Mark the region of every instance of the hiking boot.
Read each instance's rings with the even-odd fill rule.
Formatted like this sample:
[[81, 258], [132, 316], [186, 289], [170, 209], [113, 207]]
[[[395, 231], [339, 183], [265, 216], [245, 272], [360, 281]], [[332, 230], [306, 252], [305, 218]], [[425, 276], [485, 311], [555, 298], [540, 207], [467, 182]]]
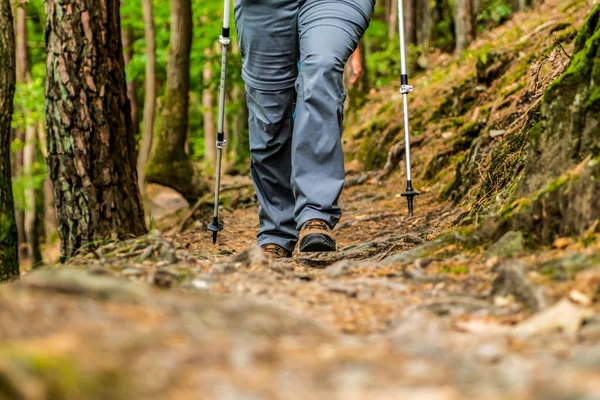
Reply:
[[300, 252], [332, 252], [337, 251], [337, 247], [335, 239], [331, 232], [330, 226], [323, 220], [314, 219], [306, 222], [301, 228], [299, 240], [300, 244]]
[[292, 257], [292, 253], [288, 251], [282, 247], [276, 244], [267, 244], [262, 246], [263, 251], [264, 251], [269, 254], [275, 259], [285, 258], [289, 258]]

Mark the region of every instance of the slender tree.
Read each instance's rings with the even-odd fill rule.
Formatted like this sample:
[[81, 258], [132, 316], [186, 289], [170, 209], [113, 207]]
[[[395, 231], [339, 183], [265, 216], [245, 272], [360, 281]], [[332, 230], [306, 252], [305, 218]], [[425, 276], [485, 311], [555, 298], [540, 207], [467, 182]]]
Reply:
[[52, 180], [59, 223], [62, 258], [73, 256], [81, 246], [112, 236], [124, 237], [141, 235], [146, 232], [143, 209], [137, 182], [135, 142], [132, 126], [129, 102], [127, 98], [120, 24], [119, 0], [46, 0], [46, 33], [47, 43], [46, 118], [49, 174]]
[[162, 119], [162, 128], [153, 145], [153, 149], [148, 163], [145, 170], [147, 182], [155, 183], [173, 188], [191, 203], [196, 201], [207, 189], [206, 185], [201, 183], [191, 162], [186, 151], [186, 143], [189, 125], [189, 119], [190, 55], [192, 36], [192, 12], [190, 0], [171, 0], [171, 33], [170, 50], [167, 68], [167, 85], [164, 100]]
[[137, 161], [138, 177], [138, 181], [141, 192], [145, 194], [145, 167], [149, 157], [151, 148], [155, 118], [156, 102], [156, 45], [154, 20], [152, 0], [142, 0], [142, 8], [144, 24], [144, 31], [146, 46], [146, 62], [145, 85], [145, 93], [142, 137]]
[[[135, 80], [132, 80], [127, 83], [127, 95], [130, 102], [131, 114], [134, 136], [137, 136], [139, 132], [139, 108], [137, 98], [137, 89]], [[124, 59], [126, 67], [130, 63], [134, 53], [132, 45], [133, 45], [133, 35], [130, 28], [121, 30], [124, 53]]]
[[405, 27], [406, 41], [408, 45], [417, 45], [417, 24], [418, 20], [417, 15], [417, 0], [404, 0], [404, 9]]
[[475, 16], [477, 11], [477, 3], [473, 0], [455, 0], [455, 21], [456, 51], [459, 53], [465, 50], [475, 38], [476, 30]]
[[[36, 160], [38, 144], [36, 123], [27, 120], [25, 127], [22, 176], [26, 181], [24, 192], [24, 232], [27, 244], [28, 254], [32, 266], [42, 262], [38, 231], [41, 222], [37, 211], [36, 200], [40, 195], [40, 191], [35, 189], [34, 182], [34, 167]], [[20, 0], [16, 9], [15, 35], [16, 49], [16, 80], [19, 85], [30, 85], [32, 81], [29, 65], [27, 41], [27, 5], [24, 0]], [[29, 113], [27, 109], [22, 109], [18, 112], [25, 114]]]
[[12, 14], [9, 0], [0, 0], [0, 25], [4, 29], [0, 29], [0, 281], [7, 281], [19, 276], [17, 233], [14, 211], [13, 197], [11, 183], [10, 144], [11, 125], [16, 76], [15, 68], [15, 44]]
[[388, 20], [389, 34], [389, 39], [392, 40], [398, 35], [398, 5], [397, 0], [390, 0], [389, 7], [389, 12], [387, 20]]
[[214, 145], [216, 139], [214, 113], [214, 95], [211, 83], [213, 75], [211, 63], [210, 61], [211, 51], [210, 47], [205, 49], [204, 53], [207, 58], [203, 71], [203, 84], [202, 99], [204, 123], [205, 149], [205, 160], [211, 163], [211, 166], [216, 160], [216, 149]]

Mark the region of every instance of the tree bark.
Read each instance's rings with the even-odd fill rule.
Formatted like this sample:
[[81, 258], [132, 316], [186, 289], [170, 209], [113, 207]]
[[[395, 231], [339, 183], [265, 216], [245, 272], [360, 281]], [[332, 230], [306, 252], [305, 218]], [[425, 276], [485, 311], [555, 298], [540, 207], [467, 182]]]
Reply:
[[47, 68], [46, 95], [46, 118], [49, 174], [52, 181], [59, 225], [62, 259], [73, 256], [81, 247], [111, 237], [128, 237], [141, 235], [146, 232], [143, 209], [137, 183], [135, 144], [131, 120], [130, 107], [126, 92], [123, 51], [120, 34], [119, 0], [47, 0], [46, 5]]
[[144, 196], [145, 192], [145, 168], [151, 151], [156, 109], [156, 45], [154, 19], [153, 11], [152, 0], [142, 0], [142, 4], [144, 25], [144, 31], [146, 46], [145, 93], [142, 137], [137, 161], [138, 177], [138, 181], [140, 190]]
[[10, 147], [11, 125], [16, 76], [15, 55], [15, 43], [12, 14], [9, 0], [0, 0], [0, 26], [5, 27], [0, 30], [0, 281], [4, 282], [19, 277], [17, 230], [14, 211], [14, 203], [12, 191], [11, 176]]
[[188, 133], [189, 117], [190, 55], [192, 36], [192, 12], [190, 0], [171, 0], [171, 33], [170, 50], [167, 68], [167, 84], [162, 117], [162, 128], [159, 135], [157, 135], [149, 161], [145, 169], [146, 181], [170, 187], [181, 194], [190, 204], [195, 203], [198, 198], [208, 190], [207, 186], [202, 184], [186, 151], [186, 141]]
[[[139, 107], [137, 99], [137, 89], [135, 81], [132, 80], [127, 83], [127, 95], [130, 102], [132, 124], [134, 136], [137, 137], [139, 130]], [[133, 56], [133, 41], [131, 29], [121, 29], [124, 53], [124, 61], [126, 66], [130, 63]]]
[[[212, 77], [213, 75], [210, 61], [207, 61], [204, 67], [203, 74], [203, 87], [202, 98], [205, 141], [205, 160], [212, 165], [216, 160], [216, 149], [214, 145], [216, 138], [215, 130], [214, 107], [214, 94], [212, 90], [211, 83]], [[212, 53], [208, 47], [205, 51], [205, 55], [208, 59]]]
[[[22, 175], [26, 182], [24, 190], [24, 234], [27, 245], [26, 250], [32, 266], [39, 264], [42, 260], [38, 232], [38, 228], [41, 222], [37, 211], [36, 200], [40, 193], [34, 186], [34, 166], [36, 159], [37, 147], [38, 143], [37, 138], [37, 133], [35, 124], [28, 123], [25, 127], [23, 155], [23, 162]], [[17, 67], [16, 82], [24, 85], [32, 83], [28, 60], [26, 10], [27, 4], [22, 0], [16, 10], [16, 51]], [[21, 109], [21, 113], [27, 114], [29, 110]]]

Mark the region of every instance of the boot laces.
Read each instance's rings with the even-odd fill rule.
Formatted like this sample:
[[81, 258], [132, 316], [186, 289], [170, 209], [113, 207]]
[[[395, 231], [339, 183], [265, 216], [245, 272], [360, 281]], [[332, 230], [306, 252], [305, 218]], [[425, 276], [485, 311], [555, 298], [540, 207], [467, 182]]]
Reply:
[[330, 230], [330, 228], [328, 224], [324, 221], [315, 219], [316, 220], [311, 220], [305, 223], [304, 225], [304, 229], [308, 229], [313, 228], [321, 229], [326, 231]]

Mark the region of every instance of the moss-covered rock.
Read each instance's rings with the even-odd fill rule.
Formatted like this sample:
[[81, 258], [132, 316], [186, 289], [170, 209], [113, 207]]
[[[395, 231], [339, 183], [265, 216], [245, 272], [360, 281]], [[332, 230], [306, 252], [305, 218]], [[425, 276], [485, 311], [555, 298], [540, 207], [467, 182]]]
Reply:
[[[517, 183], [514, 196], [521, 199], [503, 210], [498, 220], [497, 236], [509, 230], [519, 230], [525, 232], [529, 245], [550, 244], [556, 237], [582, 235], [600, 220], [600, 209], [598, 201], [600, 197], [600, 104], [596, 98], [600, 92], [600, 4], [593, 9], [575, 40], [575, 52], [565, 73], [548, 88], [543, 98], [539, 123], [529, 131], [530, 143], [522, 179]], [[523, 164], [522, 160], [516, 158], [515, 165]]]
[[537, 191], [528, 198], [518, 200], [502, 212], [498, 223], [499, 228], [498, 234], [510, 230], [517, 230], [527, 233], [530, 245], [550, 244], [558, 237], [584, 235], [600, 218], [600, 208], [597, 203], [600, 196], [600, 157], [581, 164], [578, 168], [551, 181], [543, 188]]
[[549, 87], [543, 98], [541, 114], [541, 129], [538, 135], [532, 135], [531, 145], [525, 170], [525, 178], [518, 188], [518, 195], [522, 197], [543, 188], [548, 181], [554, 179], [584, 160], [587, 156], [596, 157], [600, 154], [600, 84], [600, 4], [594, 9], [581, 29], [575, 41], [575, 52], [566, 72]]

